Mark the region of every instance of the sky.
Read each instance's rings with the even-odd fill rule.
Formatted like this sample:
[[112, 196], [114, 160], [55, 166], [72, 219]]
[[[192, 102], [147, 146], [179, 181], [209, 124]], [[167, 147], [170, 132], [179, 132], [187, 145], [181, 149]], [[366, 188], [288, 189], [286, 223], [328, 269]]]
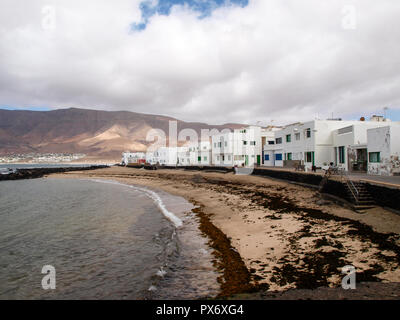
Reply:
[[13, 109], [48, 110], [73, 107], [106, 110], [123, 110], [172, 116], [182, 120], [219, 124], [231, 122], [268, 125], [329, 118], [357, 119], [383, 113], [383, 108], [388, 107], [387, 116], [400, 121], [400, 6], [397, 0], [341, 0], [331, 1], [309, 0], [104, 0], [1, 0], [0, 5], [0, 108]]

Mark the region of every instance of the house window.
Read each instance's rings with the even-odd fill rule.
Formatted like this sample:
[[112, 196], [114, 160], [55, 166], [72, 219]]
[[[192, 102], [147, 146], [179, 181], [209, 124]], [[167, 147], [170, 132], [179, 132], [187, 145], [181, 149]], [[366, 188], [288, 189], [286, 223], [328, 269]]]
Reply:
[[205, 156], [203, 157], [204, 161], [207, 161], [207, 156]]
[[221, 149], [222, 145], [222, 142], [219, 142], [218, 144], [218, 148], [219, 146]]
[[286, 135], [286, 142], [289, 143], [291, 142], [291, 134], [287, 134], [289, 135]]
[[282, 144], [282, 138], [276, 138], [276, 144]]
[[274, 145], [276, 143], [273, 141], [268, 141], [269, 146], [270, 145]]
[[250, 141], [250, 145], [255, 146], [256, 145], [256, 141]]
[[198, 162], [201, 162], [201, 156], [198, 157]]
[[379, 163], [380, 161], [380, 152], [370, 152], [369, 155], [369, 162], [374, 163]]
[[243, 141], [243, 145], [247, 145], [247, 141]]
[[295, 140], [298, 141], [300, 140], [300, 133], [295, 133]]
[[269, 161], [270, 159], [269, 154], [268, 154], [264, 155], [264, 157], [265, 161]]
[[228, 161], [231, 161], [231, 157], [232, 156], [228, 155]]
[[286, 156], [287, 159], [285, 160], [292, 160], [292, 153], [287, 153], [287, 158]]
[[224, 145], [225, 145], [226, 148], [227, 146], [227, 142], [226, 140]]
[[282, 154], [275, 154], [275, 160], [277, 161], [281, 161], [282, 159]]
[[344, 146], [340, 146], [339, 149], [339, 163], [341, 164], [345, 163], [345, 148]]
[[305, 155], [305, 162], [310, 163], [312, 162], [312, 152], [306, 152]]
[[306, 139], [307, 138], [311, 138], [311, 129], [309, 128], [307, 128], [305, 132]]

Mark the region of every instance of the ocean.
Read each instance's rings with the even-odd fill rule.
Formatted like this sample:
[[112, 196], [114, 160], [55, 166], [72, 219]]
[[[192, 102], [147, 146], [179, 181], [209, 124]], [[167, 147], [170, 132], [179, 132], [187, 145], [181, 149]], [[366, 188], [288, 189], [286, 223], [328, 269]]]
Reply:
[[[74, 179], [44, 178], [43, 179], [0, 181], [0, 299], [194, 299], [215, 296], [220, 289], [216, 279], [220, 274], [214, 269], [212, 250], [207, 244], [208, 239], [199, 233], [197, 216], [190, 210], [194, 207], [184, 199], [162, 192], [136, 186], [130, 186], [111, 181]], [[42, 286], [42, 268], [47, 265], [54, 266], [56, 288], [44, 290]]]

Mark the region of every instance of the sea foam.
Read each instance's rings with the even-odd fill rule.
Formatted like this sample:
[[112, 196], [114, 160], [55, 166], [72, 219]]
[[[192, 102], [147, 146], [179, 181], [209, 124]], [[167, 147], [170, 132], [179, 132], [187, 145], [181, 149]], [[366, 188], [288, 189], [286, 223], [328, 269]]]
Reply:
[[143, 193], [150, 198], [156, 203], [158, 207], [165, 217], [171, 221], [175, 226], [177, 228], [181, 227], [183, 224], [181, 219], [180, 219], [174, 214], [167, 209], [160, 196], [155, 192], [146, 188], [139, 187], [121, 183], [116, 181], [107, 180], [95, 179], [88, 179], [91, 181], [113, 184], [128, 187], [135, 190]]

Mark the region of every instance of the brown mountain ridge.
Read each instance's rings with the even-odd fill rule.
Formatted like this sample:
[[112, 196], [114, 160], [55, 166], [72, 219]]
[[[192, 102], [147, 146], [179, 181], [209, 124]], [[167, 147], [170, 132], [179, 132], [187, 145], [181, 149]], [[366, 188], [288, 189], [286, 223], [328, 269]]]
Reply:
[[173, 120], [177, 121], [178, 131], [187, 128], [193, 129], [200, 135], [200, 129], [216, 129], [221, 130], [227, 128], [232, 129], [242, 127], [241, 124], [210, 125], [197, 122], [185, 122], [170, 117], [124, 111], [104, 111], [73, 108], [48, 111], [0, 110], [0, 154], [23, 153], [84, 153], [88, 155], [112, 157], [118, 156], [124, 151], [144, 151], [150, 143], [146, 141], [147, 132], [151, 129], [162, 129], [168, 136], [169, 121]]

